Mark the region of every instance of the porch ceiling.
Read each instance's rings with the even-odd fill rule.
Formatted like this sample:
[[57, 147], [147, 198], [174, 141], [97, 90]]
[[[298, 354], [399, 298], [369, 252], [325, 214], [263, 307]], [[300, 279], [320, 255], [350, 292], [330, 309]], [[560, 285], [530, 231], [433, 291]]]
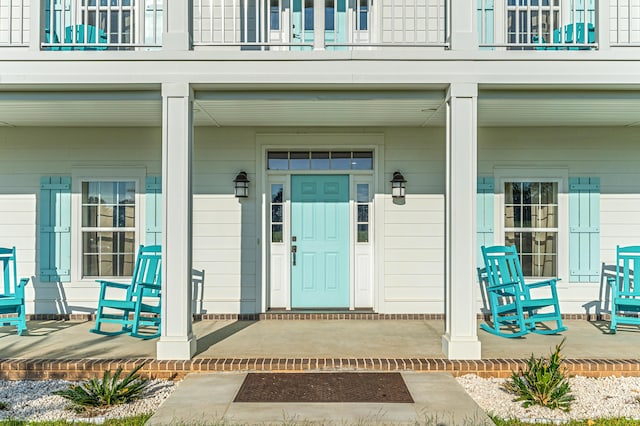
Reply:
[[[194, 125], [199, 126], [331, 126], [371, 127], [378, 126], [445, 126], [444, 92], [440, 90], [428, 91], [358, 91], [196, 92], [194, 103]], [[480, 90], [478, 100], [478, 122], [480, 127], [509, 126], [640, 126], [640, 90], [591, 91], [545, 90], [491, 90]], [[161, 99], [158, 91], [32, 92], [0, 91], [0, 127], [33, 126], [101, 127], [120, 126], [161, 127]]]
[[640, 91], [631, 90], [607, 91], [577, 91], [525, 90], [513, 91], [497, 90], [495, 91], [480, 91], [478, 98], [478, 121], [480, 127], [511, 126], [621, 126], [626, 127], [640, 125]]
[[385, 126], [443, 126], [445, 114], [443, 91], [353, 91], [297, 91], [295, 92], [233, 92], [197, 93], [194, 105], [194, 123], [198, 126], [351, 126], [360, 127]]

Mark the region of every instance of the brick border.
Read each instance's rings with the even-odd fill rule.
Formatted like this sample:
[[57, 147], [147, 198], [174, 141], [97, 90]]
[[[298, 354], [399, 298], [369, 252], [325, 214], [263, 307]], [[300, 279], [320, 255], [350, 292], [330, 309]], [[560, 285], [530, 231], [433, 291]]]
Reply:
[[[335, 371], [404, 371], [429, 372], [448, 372], [456, 376], [475, 374], [481, 377], [510, 377], [511, 373], [525, 367], [526, 359], [451, 360], [434, 358], [228, 358], [202, 358], [185, 361], [162, 361], [149, 358], [137, 359], [0, 359], [0, 380], [40, 380], [55, 379], [80, 380], [102, 375], [105, 370], [113, 371], [121, 367], [126, 373], [142, 363], [146, 364], [139, 372], [148, 377], [174, 380], [182, 378], [188, 373], [265, 371], [274, 372]], [[567, 374], [593, 377], [624, 376], [640, 376], [640, 359], [564, 359]]]
[[[410, 313], [404, 314], [384, 314], [369, 312], [320, 312], [316, 313], [308, 312], [285, 311], [279, 312], [273, 312], [250, 314], [193, 314], [194, 321], [225, 320], [247, 321], [276, 320], [446, 320], [445, 314]], [[27, 320], [45, 320], [66, 321], [70, 320], [91, 321], [95, 320], [95, 314], [27, 314]], [[561, 318], [569, 320], [604, 321], [610, 320], [610, 314], [563, 314]], [[490, 320], [490, 316], [486, 314], [477, 314], [477, 320]], [[8, 315], [0, 315], [1, 319]], [[636, 316], [640, 317], [640, 313]]]

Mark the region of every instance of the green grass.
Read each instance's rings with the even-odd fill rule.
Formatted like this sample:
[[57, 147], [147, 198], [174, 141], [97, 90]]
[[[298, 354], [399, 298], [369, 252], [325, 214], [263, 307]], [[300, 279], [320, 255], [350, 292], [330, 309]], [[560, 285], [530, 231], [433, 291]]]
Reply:
[[[564, 426], [640, 426], [640, 420], [634, 420], [622, 418], [607, 418], [605, 419], [581, 420], [572, 420], [561, 424]], [[490, 416], [491, 418], [497, 426], [532, 426], [534, 424], [529, 422], [522, 422], [518, 420], [506, 420], [498, 418], [494, 416]], [[535, 423], [536, 426], [547, 426], [556, 425], [556, 423]]]
[[[80, 426], [95, 426], [95, 423], [83, 422], [75, 422], [62, 420], [52, 421], [36, 421], [14, 420], [0, 420], [0, 426]], [[152, 415], [152, 413], [117, 419], [106, 419], [103, 425], [108, 426], [143, 426]]]

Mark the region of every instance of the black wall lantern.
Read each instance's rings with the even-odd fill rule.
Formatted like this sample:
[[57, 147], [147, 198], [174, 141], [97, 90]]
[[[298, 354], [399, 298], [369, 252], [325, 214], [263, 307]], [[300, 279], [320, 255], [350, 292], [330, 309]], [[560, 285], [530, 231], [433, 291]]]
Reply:
[[392, 185], [392, 198], [405, 198], [406, 182], [407, 182], [403, 175], [398, 171], [394, 172], [392, 180], [390, 181]]
[[244, 198], [248, 197], [249, 193], [248, 188], [249, 190], [249, 180], [246, 172], [242, 171], [234, 178], [235, 188], [235, 196], [239, 198]]

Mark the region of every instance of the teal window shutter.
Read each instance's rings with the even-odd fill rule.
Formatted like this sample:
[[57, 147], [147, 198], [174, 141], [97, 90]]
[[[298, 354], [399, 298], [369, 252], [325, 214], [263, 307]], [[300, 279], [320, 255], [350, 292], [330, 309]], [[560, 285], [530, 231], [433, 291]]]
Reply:
[[600, 276], [600, 179], [593, 177], [571, 177], [569, 183], [569, 282], [599, 282]]
[[40, 253], [40, 281], [47, 282], [70, 282], [71, 250], [71, 177], [42, 177], [40, 184], [40, 243], [39, 247]]
[[145, 199], [146, 221], [145, 226], [146, 232], [145, 239], [146, 245], [160, 245], [162, 242], [162, 200], [161, 191], [162, 185], [161, 176], [147, 176], [145, 188]]
[[484, 264], [480, 248], [482, 245], [489, 246], [494, 245], [494, 177], [478, 177], [477, 182], [477, 259], [479, 267]]

